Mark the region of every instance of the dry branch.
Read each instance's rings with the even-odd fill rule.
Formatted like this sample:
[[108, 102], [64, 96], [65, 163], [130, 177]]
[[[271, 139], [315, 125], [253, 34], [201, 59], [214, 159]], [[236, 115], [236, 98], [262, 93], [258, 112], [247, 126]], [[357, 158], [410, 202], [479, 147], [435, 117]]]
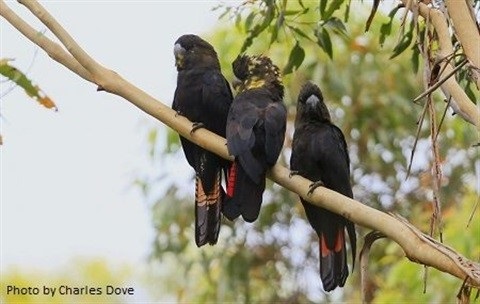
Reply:
[[[466, 259], [452, 251], [448, 251], [448, 254], [441, 250], [427, 238], [413, 232], [410, 226], [386, 213], [379, 211], [331, 190], [321, 187], [317, 188], [311, 196], [306, 195], [312, 182], [300, 176], [289, 177], [290, 170], [278, 164], [269, 171], [268, 178], [282, 186], [298, 194], [312, 203], [342, 215], [355, 223], [381, 232], [400, 245], [410, 260], [433, 267], [441, 271], [449, 273], [463, 280], [468, 277], [467, 284], [480, 288], [480, 277], [471, 274], [480, 272], [480, 265]], [[116, 73], [102, 66], [93, 60], [40, 4], [33, 0], [24, 1], [18, 1], [25, 6], [55, 34], [75, 60], [92, 75], [87, 79], [111, 93], [123, 97], [137, 107], [164, 123], [189, 140], [227, 159], [233, 159], [228, 154], [225, 139], [205, 129], [201, 129], [190, 135], [192, 123], [182, 116], [176, 116], [174, 111], [124, 79]], [[452, 259], [452, 255], [459, 257], [474, 269], [474, 271], [467, 271]], [[50, 55], [52, 41], [44, 40], [40, 46]], [[0, 0], [0, 15], [5, 16], [8, 8], [4, 2]], [[25, 36], [35, 42], [32, 28], [23, 28], [27, 32]], [[18, 24], [18, 15], [13, 18], [7, 19], [12, 25]], [[58, 63], [66, 64], [52, 56]]]

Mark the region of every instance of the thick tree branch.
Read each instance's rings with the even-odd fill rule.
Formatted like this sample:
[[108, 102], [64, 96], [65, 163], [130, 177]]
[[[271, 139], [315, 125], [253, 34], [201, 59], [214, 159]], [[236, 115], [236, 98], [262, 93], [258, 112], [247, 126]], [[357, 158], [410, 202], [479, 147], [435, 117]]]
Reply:
[[463, 48], [465, 54], [474, 68], [472, 72], [476, 74], [475, 80], [478, 88], [480, 88], [480, 77], [478, 76], [480, 73], [479, 69], [480, 67], [480, 53], [479, 49], [480, 43], [480, 34], [476, 24], [476, 21], [472, 15], [469, 5], [470, 5], [470, 1], [465, 0], [461, 1], [455, 0], [447, 0], [445, 1], [448, 13], [452, 22], [455, 33], [459, 41]]
[[[269, 171], [268, 178], [291, 191], [297, 193], [310, 202], [344, 216], [359, 225], [380, 231], [400, 245], [410, 260], [436, 268], [441, 271], [449, 273], [463, 280], [468, 277], [467, 283], [475, 287], [480, 287], [480, 266], [453, 251], [453, 255], [445, 254], [444, 250], [439, 249], [439, 245], [427, 237], [419, 237], [422, 233], [407, 225], [402, 221], [387, 214], [330, 190], [322, 187], [317, 188], [311, 196], [306, 195], [312, 182], [300, 176], [289, 177], [289, 169], [277, 164]], [[191, 135], [190, 131], [193, 124], [182, 116], [176, 116], [174, 111], [127, 81], [114, 72], [101, 66], [83, 51], [60, 25], [34, 0], [19, 1], [32, 11], [59, 39], [73, 56], [93, 76], [89, 80], [104, 88], [109, 92], [123, 97], [139, 108], [167, 125], [189, 140], [227, 159], [233, 159], [228, 154], [225, 139], [204, 129], [200, 129]], [[6, 5], [0, 0], [0, 15], [4, 16]], [[456, 260], [463, 260], [470, 267], [461, 267]], [[52, 49], [48, 46], [40, 45], [47, 53]], [[26, 37], [33, 37], [29, 33]], [[52, 44], [50, 40], [45, 44]]]
[[0, 15], [6, 19], [9, 23], [30, 40], [43, 49], [44, 49], [51, 58], [60, 63], [78, 75], [86, 80], [91, 81], [93, 80], [91, 74], [76, 60], [58, 44], [36, 31], [7, 6], [4, 1], [0, 1]]
[[[451, 96], [451, 105], [454, 111], [464, 119], [473, 124], [480, 130], [480, 111], [470, 99], [454, 77], [449, 77], [441, 86], [441, 88], [448, 100]], [[415, 2], [410, 6], [410, 10], [417, 10], [422, 17], [430, 20], [438, 36], [439, 48], [437, 55], [437, 58], [446, 58], [455, 52], [454, 51], [446, 18], [442, 12], [434, 8], [431, 8], [423, 3], [419, 2], [420, 3]], [[444, 62], [439, 69], [443, 71], [439, 77], [442, 78], [452, 72], [454, 67], [447, 61], [444, 60]], [[456, 6], [461, 2], [466, 2], [457, 0], [453, 2], [452, 6]], [[404, 5], [408, 4], [409, 0], [401, 0]], [[471, 15], [468, 11], [468, 14], [461, 18], [466, 18]], [[474, 51], [478, 53], [478, 44], [476, 44], [476, 48]], [[456, 32], [460, 30], [455, 28]], [[469, 36], [464, 39], [470, 39]], [[466, 52], [467, 57], [472, 60], [467, 54]], [[467, 47], [470, 47], [469, 43]]]

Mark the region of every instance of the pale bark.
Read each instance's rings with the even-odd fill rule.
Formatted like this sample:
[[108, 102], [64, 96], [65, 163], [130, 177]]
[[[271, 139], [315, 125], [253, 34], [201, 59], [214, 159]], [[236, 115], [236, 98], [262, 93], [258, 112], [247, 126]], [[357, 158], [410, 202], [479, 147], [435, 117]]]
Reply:
[[[400, 245], [410, 260], [433, 267], [441, 271], [449, 273], [463, 281], [468, 276], [467, 283], [478, 288], [480, 284], [480, 265], [467, 259], [447, 247], [437, 243], [407, 223], [384, 212], [374, 209], [355, 200], [323, 187], [317, 188], [311, 196], [306, 195], [312, 182], [300, 176], [289, 177], [289, 169], [277, 164], [268, 172], [268, 178], [282, 186], [298, 194], [312, 203], [342, 215], [359, 225], [379, 231]], [[223, 157], [231, 160], [226, 147], [226, 139], [204, 129], [199, 129], [191, 135], [192, 122], [181, 116], [177, 116], [174, 111], [124, 79], [116, 73], [100, 65], [88, 55], [40, 4], [33, 0], [19, 0], [52, 31], [62, 43], [77, 63], [67, 65], [72, 59], [67, 56], [51, 56], [56, 60], [78, 74], [82, 69], [73, 68], [79, 64], [87, 71], [85, 79], [90, 81], [109, 92], [123, 97], [146, 113], [161, 121], [189, 140]], [[34, 43], [39, 42], [32, 39], [34, 30], [27, 27], [21, 30], [17, 27], [22, 23], [17, 16], [6, 18], [7, 7], [4, 1], [0, 0], [0, 14]], [[44, 40], [40, 45], [50, 56], [52, 48], [50, 40]]]
[[[464, 119], [477, 127], [477, 130], [480, 129], [480, 109], [473, 103], [454, 77], [450, 77], [440, 86], [447, 99], [452, 98], [450, 104], [454, 111]], [[453, 28], [459, 38], [462, 37], [461, 44], [468, 59], [478, 70], [478, 66], [475, 62], [480, 55], [479, 50], [478, 30], [470, 35], [472, 30], [471, 26], [465, 26], [466, 20], [471, 22], [470, 13], [468, 10], [466, 15], [462, 15], [463, 11], [459, 4], [464, 2], [467, 5], [465, 1], [454, 0], [447, 1], [447, 5], [452, 2], [449, 7], [449, 14], [455, 17], [454, 27], [456, 23], [461, 28]], [[407, 7], [412, 11], [417, 10], [422, 17], [429, 20], [433, 26], [438, 37], [439, 48], [437, 55], [437, 59], [446, 58], [454, 53], [454, 49], [452, 44], [446, 16], [439, 10], [430, 7], [420, 2], [415, 2]], [[446, 59], [441, 66], [442, 73], [439, 75], [439, 79], [452, 72], [454, 68]], [[402, 0], [404, 5], [408, 5], [409, 0]], [[460, 22], [461, 18], [465, 19]], [[478, 87], [479, 83], [476, 79]]]
[[461, 1], [457, 0], [446, 0], [445, 2], [450, 19], [456, 36], [462, 46], [464, 52], [472, 66], [472, 72], [476, 74], [475, 80], [478, 88], [480, 89], [480, 77], [478, 77], [480, 70], [480, 33], [473, 15], [472, 17], [469, 1], [465, 0]]

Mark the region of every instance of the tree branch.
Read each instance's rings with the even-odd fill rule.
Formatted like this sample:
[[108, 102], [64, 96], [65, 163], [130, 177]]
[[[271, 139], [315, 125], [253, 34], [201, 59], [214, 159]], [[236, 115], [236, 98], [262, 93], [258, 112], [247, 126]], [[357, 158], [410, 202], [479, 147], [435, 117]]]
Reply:
[[461, 1], [455, 0], [446, 0], [445, 2], [448, 12], [448, 14], [452, 22], [455, 33], [459, 41], [463, 48], [465, 54], [474, 68], [472, 72], [476, 75], [475, 79], [477, 87], [480, 89], [480, 79], [479, 75], [480, 61], [480, 54], [479, 50], [480, 42], [480, 32], [476, 25], [476, 21], [472, 15], [469, 6], [470, 2], [466, 0]]
[[[440, 86], [447, 99], [452, 98], [451, 105], [454, 111], [464, 119], [477, 127], [477, 129], [480, 129], [480, 111], [470, 99], [458, 83], [454, 77], [450, 77]], [[417, 3], [416, 2], [410, 6], [410, 11], [417, 10], [423, 18], [430, 20], [438, 36], [439, 48], [437, 54], [437, 58], [444, 58], [454, 53], [446, 18], [440, 11], [434, 8], [431, 8], [421, 2]], [[453, 71], [453, 68], [449, 61], [445, 61], [440, 68], [443, 72], [439, 76], [440, 79]], [[452, 1], [452, 6], [456, 6], [458, 3], [467, 1]], [[473, 51], [478, 53], [478, 43]], [[402, 0], [402, 4], [407, 4], [408, 0]], [[466, 40], [471, 39], [467, 32]], [[455, 29], [455, 32], [460, 31], [460, 29]], [[468, 43], [466, 47], [471, 47]], [[473, 60], [468, 55], [469, 60]], [[466, 18], [461, 16], [458, 18]], [[467, 16], [470, 16], [469, 11]]]
[[[436, 268], [441, 271], [449, 273], [463, 280], [468, 277], [467, 283], [475, 287], [480, 288], [480, 265], [469, 260], [456, 253], [446, 254], [428, 237], [419, 237], [423, 234], [418, 231], [415, 233], [411, 227], [390, 215], [370, 207], [326, 188], [322, 187], [317, 188], [311, 196], [306, 195], [312, 182], [300, 176], [289, 177], [290, 170], [277, 164], [268, 172], [268, 178], [282, 186], [298, 194], [315, 205], [320, 206], [345, 217], [359, 225], [380, 231], [400, 245], [410, 260]], [[189, 140], [227, 159], [233, 159], [228, 153], [225, 139], [205, 129], [201, 129], [190, 135], [192, 123], [184, 117], [176, 115], [174, 111], [124, 79], [114, 72], [103, 67], [94, 61], [53, 18], [40, 4], [33, 0], [20, 1], [52, 31], [72, 55], [91, 75], [87, 80], [92, 81], [109, 92], [123, 97], [143, 111], [156, 118], [170, 127]], [[52, 41], [44, 40], [40, 46], [50, 55]], [[0, 15], [5, 16], [7, 8], [4, 2], [0, 0]], [[32, 35], [33, 29], [25, 28], [28, 33], [24, 35], [35, 43]], [[460, 259], [468, 264], [470, 268], [460, 267], [455, 259]], [[64, 66], [65, 63], [52, 57]]]
[[53, 59], [69, 69], [76, 74], [88, 81], [93, 81], [91, 74], [76, 60], [58, 44], [36, 31], [7, 6], [3, 0], [0, 3], [0, 15], [6, 19], [9, 23], [30, 40], [40, 47], [45, 50], [48, 55]]

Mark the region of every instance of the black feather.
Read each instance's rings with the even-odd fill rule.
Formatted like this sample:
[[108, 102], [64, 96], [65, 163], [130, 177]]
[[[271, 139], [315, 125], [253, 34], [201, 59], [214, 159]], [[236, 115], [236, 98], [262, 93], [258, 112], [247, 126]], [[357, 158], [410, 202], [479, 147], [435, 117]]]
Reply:
[[[195, 35], [183, 35], [175, 43], [174, 52], [178, 74], [177, 85], [172, 106], [178, 113], [197, 123], [202, 123], [205, 128], [225, 138], [226, 122], [229, 108], [233, 98], [228, 82], [221, 73], [218, 57], [213, 47], [207, 42]], [[181, 137], [180, 137], [183, 150], [187, 160], [196, 173], [196, 209], [195, 213], [196, 217], [195, 226], [197, 247], [207, 243], [215, 244], [217, 241], [221, 218], [220, 212], [225, 194], [221, 186], [221, 177], [222, 171], [226, 171], [230, 164], [229, 162]]]
[[[298, 98], [297, 111], [290, 163], [291, 170], [296, 171], [302, 176], [315, 182], [320, 180], [325, 187], [352, 198], [353, 196], [350, 180], [349, 157], [346, 143], [343, 134], [340, 129], [331, 123], [331, 119], [320, 89], [315, 85], [308, 83], [302, 89]], [[312, 227], [316, 232], [319, 238], [320, 259], [320, 274], [325, 292], [343, 286], [348, 276], [348, 271], [345, 241], [345, 228], [347, 228], [351, 245], [354, 265], [356, 250], [356, 238], [354, 224], [342, 216], [316, 206], [302, 199], [307, 218]]]
[[266, 171], [275, 164], [280, 154], [284, 139], [286, 126], [286, 109], [283, 103], [283, 87], [279, 71], [269, 58], [262, 56], [239, 56], [232, 64], [234, 73], [240, 81], [238, 88], [239, 93], [235, 98], [228, 114], [226, 131], [227, 145], [230, 154], [235, 156], [237, 169], [237, 178], [230, 181], [229, 188], [227, 192], [228, 202], [223, 212], [227, 218], [232, 219], [242, 215], [245, 220], [250, 222], [255, 220], [258, 216], [262, 200], [262, 195], [265, 188], [265, 181]]

